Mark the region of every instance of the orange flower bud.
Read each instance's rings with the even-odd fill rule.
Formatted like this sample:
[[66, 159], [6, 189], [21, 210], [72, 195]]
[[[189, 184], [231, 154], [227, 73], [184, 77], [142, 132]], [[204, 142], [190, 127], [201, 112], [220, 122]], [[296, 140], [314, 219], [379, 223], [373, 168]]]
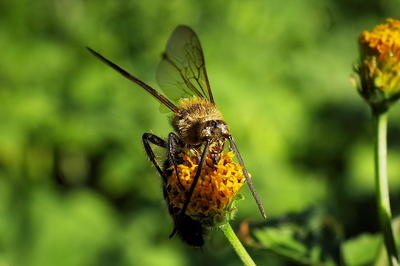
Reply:
[[361, 84], [357, 84], [354, 78], [352, 80], [365, 100], [375, 109], [382, 111], [386, 111], [390, 106], [394, 102], [400, 97], [400, 21], [389, 18], [388, 23], [379, 25], [372, 31], [365, 31], [359, 36], [360, 59], [359, 64], [356, 70], [360, 78]]

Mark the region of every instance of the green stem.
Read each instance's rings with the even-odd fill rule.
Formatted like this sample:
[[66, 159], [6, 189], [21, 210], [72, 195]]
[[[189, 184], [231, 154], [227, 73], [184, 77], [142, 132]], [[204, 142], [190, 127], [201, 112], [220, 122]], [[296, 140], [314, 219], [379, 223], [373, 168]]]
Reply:
[[250, 256], [245, 249], [233, 230], [229, 222], [224, 225], [220, 227], [221, 230], [224, 234], [232, 246], [235, 251], [238, 255], [244, 264], [244, 265], [248, 266], [252, 266], [256, 265]]
[[387, 172], [387, 112], [379, 112], [375, 111], [373, 114], [374, 142], [375, 164], [376, 194], [377, 192], [377, 205], [380, 225], [384, 238], [389, 260], [391, 265], [398, 265], [398, 256], [391, 224], [391, 212], [389, 196], [389, 190]]

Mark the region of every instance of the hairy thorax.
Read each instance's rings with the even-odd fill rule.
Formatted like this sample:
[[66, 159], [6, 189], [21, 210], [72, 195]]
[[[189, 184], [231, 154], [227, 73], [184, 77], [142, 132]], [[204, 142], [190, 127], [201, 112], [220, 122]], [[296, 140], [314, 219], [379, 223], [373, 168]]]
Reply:
[[179, 103], [181, 110], [180, 115], [176, 116], [173, 121], [173, 126], [184, 142], [188, 145], [200, 145], [206, 141], [208, 141], [216, 143], [225, 141], [225, 137], [229, 134], [229, 128], [223, 120], [221, 113], [217, 109], [214, 103], [211, 103], [205, 99], [195, 97], [188, 99], [181, 99]]

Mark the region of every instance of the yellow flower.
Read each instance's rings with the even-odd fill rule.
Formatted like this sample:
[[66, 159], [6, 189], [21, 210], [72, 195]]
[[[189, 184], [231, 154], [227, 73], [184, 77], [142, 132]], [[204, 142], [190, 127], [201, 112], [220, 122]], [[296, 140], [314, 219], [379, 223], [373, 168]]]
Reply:
[[397, 100], [400, 96], [400, 21], [389, 18], [388, 23], [379, 25], [372, 31], [364, 31], [359, 38], [360, 56], [359, 66], [356, 70], [360, 77], [361, 85], [359, 86], [353, 78], [353, 82], [357, 86], [360, 93], [373, 108], [385, 111], [389, 108], [390, 104]]
[[[227, 153], [222, 154], [218, 164], [214, 165], [213, 160], [209, 157], [206, 158], [206, 163], [202, 170], [186, 211], [187, 215], [196, 220], [200, 220], [204, 226], [218, 226], [227, 222], [232, 219], [236, 208], [233, 204], [238, 197], [238, 193], [245, 181], [241, 166], [232, 160], [234, 153], [231, 151]], [[186, 201], [186, 197], [197, 171], [199, 161], [196, 156], [192, 157], [180, 153], [184, 163], [177, 166], [179, 181], [173, 166], [171, 167], [172, 173], [168, 180], [167, 187], [169, 201], [172, 206], [181, 209]]]

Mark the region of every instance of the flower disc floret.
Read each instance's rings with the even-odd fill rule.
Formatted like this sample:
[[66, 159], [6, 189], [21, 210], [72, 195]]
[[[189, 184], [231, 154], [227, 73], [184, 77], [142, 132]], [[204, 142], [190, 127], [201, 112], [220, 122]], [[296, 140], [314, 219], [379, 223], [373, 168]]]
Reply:
[[359, 41], [361, 48], [361, 57], [374, 56], [378, 56], [378, 62], [384, 63], [386, 61], [390, 59], [394, 65], [399, 63], [400, 47], [400, 21], [389, 18], [387, 19], [388, 23], [379, 25], [375, 27], [374, 31], [365, 31], [360, 35]]
[[[233, 216], [235, 209], [234, 202], [237, 195], [244, 183], [245, 179], [241, 166], [232, 160], [234, 154], [232, 151], [227, 153], [222, 154], [218, 163], [215, 165], [210, 157], [206, 157], [206, 163], [202, 170], [186, 211], [186, 214], [197, 220], [201, 220], [207, 226], [216, 226], [228, 222]], [[190, 189], [198, 168], [199, 159], [195, 156], [188, 156], [184, 154], [180, 154], [183, 160], [183, 164], [177, 165], [179, 180], [173, 167], [171, 167], [172, 173], [168, 180], [167, 187], [169, 201], [172, 206], [181, 209], [185, 203], [187, 194]]]
[[360, 58], [360, 63], [356, 70], [360, 77], [361, 84], [359, 86], [354, 78], [353, 81], [358, 88], [359, 92], [374, 109], [387, 110], [392, 103], [400, 97], [400, 21], [389, 18], [386, 24], [377, 25], [372, 31], [365, 31], [359, 36]]

